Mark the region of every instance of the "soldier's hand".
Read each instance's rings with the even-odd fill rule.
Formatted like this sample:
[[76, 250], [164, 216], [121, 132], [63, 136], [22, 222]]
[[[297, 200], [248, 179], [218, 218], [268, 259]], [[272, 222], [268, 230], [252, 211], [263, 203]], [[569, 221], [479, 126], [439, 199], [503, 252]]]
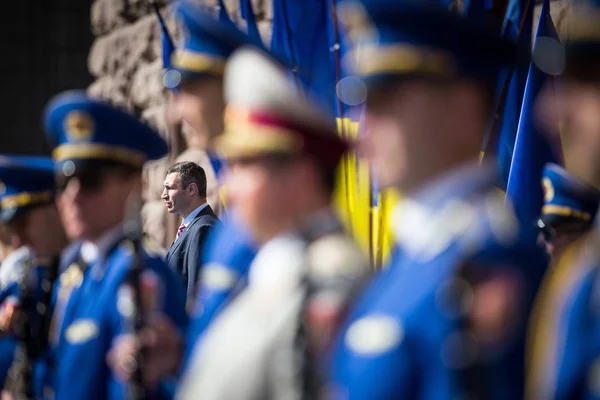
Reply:
[[142, 343], [147, 352], [147, 358], [161, 367], [160, 370], [161, 376], [165, 376], [177, 373], [183, 358], [184, 346], [184, 340], [179, 330], [167, 316], [163, 314], [157, 314], [150, 321], [150, 327], [142, 332]]
[[9, 297], [0, 306], [0, 335], [10, 334], [14, 331], [17, 318], [17, 312], [19, 305], [17, 300]]
[[183, 356], [183, 341], [180, 333], [167, 316], [157, 315], [144, 330], [140, 333], [139, 337], [129, 334], [119, 336], [114, 340], [112, 348], [107, 357], [107, 361], [117, 377], [124, 382], [130, 381], [136, 366], [135, 362], [137, 353], [143, 348], [144, 361], [141, 367], [145, 386], [150, 389], [156, 388], [162, 379], [176, 373]]
[[0, 399], [3, 400], [14, 400], [14, 398], [12, 394], [9, 392], [4, 390], [1, 392]]
[[512, 333], [520, 318], [522, 303], [523, 282], [519, 275], [511, 273], [498, 273], [476, 285], [473, 295], [473, 307], [471, 311], [471, 322], [474, 333], [482, 345], [491, 346], [498, 345]]
[[113, 342], [112, 347], [107, 356], [107, 362], [119, 380], [126, 382], [130, 380], [135, 366], [135, 354], [140, 348], [138, 338], [131, 334], [125, 334], [117, 337]]

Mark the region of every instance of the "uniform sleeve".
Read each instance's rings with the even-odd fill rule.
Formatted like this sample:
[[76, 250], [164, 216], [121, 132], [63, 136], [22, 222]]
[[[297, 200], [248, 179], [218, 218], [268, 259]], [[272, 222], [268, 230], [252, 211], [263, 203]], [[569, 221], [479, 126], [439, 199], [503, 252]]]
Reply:
[[[157, 258], [146, 259], [145, 273], [154, 274], [158, 279], [158, 283], [155, 294], [157, 299], [158, 311], [169, 317], [174, 324], [180, 331], [182, 338], [188, 326], [188, 317], [185, 308], [185, 291], [180, 280], [170, 268], [161, 260]], [[112, 326], [111, 342], [121, 334], [130, 333], [130, 329], [126, 321], [120, 313], [118, 304], [119, 298], [122, 294], [118, 293], [115, 298], [114, 306], [110, 313], [109, 322]], [[115, 400], [128, 399], [127, 386], [120, 382], [112, 372], [109, 372], [109, 398]], [[159, 396], [156, 398], [162, 398], [160, 391], [152, 395]]]
[[229, 222], [215, 224], [209, 232], [201, 256], [202, 266], [200, 270], [199, 288], [191, 314], [192, 320], [187, 339], [186, 354], [186, 361], [199, 337], [219, 313], [245, 284], [249, 267], [255, 256], [256, 251], [248, 235]]
[[19, 297], [20, 292], [19, 288], [19, 284], [16, 282], [12, 282], [10, 283], [0, 290], [0, 304], [2, 304], [7, 298], [12, 296]]
[[17, 343], [15, 339], [11, 337], [2, 337], [0, 340], [0, 383], [3, 388], [14, 358], [14, 354], [16, 349]]
[[191, 319], [190, 326], [188, 330], [186, 348], [184, 360], [185, 365], [196, 343], [206, 329], [214, 319], [227, 305], [237, 290], [236, 288], [243, 286], [245, 279], [240, 277], [236, 272], [223, 266], [214, 264], [203, 267], [200, 290], [196, 298], [194, 306], [191, 313]]

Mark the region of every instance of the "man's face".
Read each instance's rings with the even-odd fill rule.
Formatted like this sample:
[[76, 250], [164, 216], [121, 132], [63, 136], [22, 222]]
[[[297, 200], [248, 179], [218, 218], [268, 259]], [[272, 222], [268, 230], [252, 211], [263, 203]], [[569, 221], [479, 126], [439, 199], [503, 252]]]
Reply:
[[17, 234], [21, 243], [32, 248], [38, 257], [48, 257], [57, 255], [67, 243], [65, 232], [59, 218], [55, 204], [48, 204], [46, 205], [34, 207], [9, 225], [11, 230]]
[[411, 187], [413, 181], [418, 182], [422, 177], [418, 175], [422, 172], [426, 176], [429, 165], [435, 161], [435, 155], [440, 149], [447, 151], [444, 141], [449, 140], [443, 135], [446, 118], [444, 107], [445, 97], [443, 91], [437, 89], [430, 84], [418, 82], [406, 82], [397, 85], [393, 88], [382, 88], [369, 92], [367, 103], [366, 134], [359, 144], [359, 149], [373, 164], [378, 183], [382, 187], [396, 186], [402, 188]]
[[98, 168], [70, 178], [60, 185], [62, 192], [58, 198], [57, 204], [64, 227], [70, 239], [80, 239], [94, 241], [101, 237], [104, 233], [122, 223], [125, 216], [128, 200], [133, 191], [139, 190], [140, 184], [140, 177], [136, 174], [125, 174], [117, 169], [106, 169]]
[[190, 198], [187, 192], [183, 187], [179, 173], [175, 172], [167, 175], [163, 184], [163, 192], [161, 198], [165, 203], [168, 213], [183, 215], [189, 206]]
[[290, 228], [293, 219], [294, 201], [293, 166], [265, 160], [255, 161], [232, 162], [227, 172], [226, 179], [229, 200], [239, 216], [252, 232], [259, 242], [264, 243], [284, 230]]
[[223, 96], [222, 79], [212, 77], [208, 77], [185, 83], [181, 86], [177, 92], [172, 95], [169, 104], [167, 114], [168, 119], [171, 124], [175, 124], [185, 122], [189, 124], [198, 136], [198, 144], [203, 148], [210, 147], [214, 138], [222, 133], [224, 128], [223, 115], [225, 106]]
[[554, 87], [549, 87], [543, 92], [537, 107], [538, 115], [538, 121], [550, 134], [557, 134], [560, 126], [562, 131], [561, 139], [563, 152], [567, 169], [577, 176], [592, 183], [600, 183], [600, 164], [598, 160], [600, 153], [600, 87], [575, 81], [567, 78]]

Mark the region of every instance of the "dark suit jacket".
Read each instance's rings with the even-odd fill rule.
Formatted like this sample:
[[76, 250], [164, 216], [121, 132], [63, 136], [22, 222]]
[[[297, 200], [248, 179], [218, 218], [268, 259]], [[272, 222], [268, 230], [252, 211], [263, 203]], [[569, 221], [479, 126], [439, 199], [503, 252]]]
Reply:
[[210, 206], [206, 206], [190, 223], [180, 237], [172, 243], [166, 255], [166, 262], [170, 267], [179, 272], [186, 287], [187, 297], [189, 299], [194, 298], [196, 285], [199, 275], [201, 253], [205, 242], [212, 227], [220, 221], [214, 213]]

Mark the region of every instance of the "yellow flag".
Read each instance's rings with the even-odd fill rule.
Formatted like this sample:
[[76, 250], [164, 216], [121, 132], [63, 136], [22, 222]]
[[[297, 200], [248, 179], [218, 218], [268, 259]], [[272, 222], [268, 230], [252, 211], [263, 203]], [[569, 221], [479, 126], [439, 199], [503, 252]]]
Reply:
[[[393, 245], [390, 221], [392, 208], [399, 198], [397, 194], [392, 192], [377, 193], [378, 199], [372, 199], [371, 172], [367, 160], [358, 157], [354, 151], [350, 151], [342, 160], [339, 166], [336, 190], [334, 196], [334, 203], [342, 221], [347, 229], [354, 237], [361, 248], [371, 261], [373, 266], [379, 267], [385, 263], [388, 258]], [[340, 133], [350, 140], [355, 140], [359, 129], [359, 122], [346, 118], [337, 120]], [[377, 207], [372, 206], [377, 203]]]

